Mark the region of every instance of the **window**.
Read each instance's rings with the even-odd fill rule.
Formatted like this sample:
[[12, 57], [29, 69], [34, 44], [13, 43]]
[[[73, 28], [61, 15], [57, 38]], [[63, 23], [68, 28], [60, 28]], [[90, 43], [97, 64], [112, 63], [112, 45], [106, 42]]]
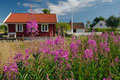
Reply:
[[103, 26], [102, 22], [101, 24], [100, 22], [100, 26]]
[[73, 33], [76, 33], [76, 29], [73, 29]]
[[16, 24], [16, 32], [23, 32], [23, 24]]
[[42, 24], [41, 27], [41, 31], [44, 32], [48, 32], [48, 24]]

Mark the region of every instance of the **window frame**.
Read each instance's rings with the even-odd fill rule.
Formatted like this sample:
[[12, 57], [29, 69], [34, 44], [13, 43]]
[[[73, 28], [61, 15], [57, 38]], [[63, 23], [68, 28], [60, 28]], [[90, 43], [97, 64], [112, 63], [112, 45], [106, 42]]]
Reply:
[[103, 26], [103, 23], [100, 23], [100, 26]]
[[[48, 24], [42, 24], [41, 25], [41, 32], [48, 32], [49, 31], [49, 27]], [[45, 30], [46, 29], [46, 25], [47, 25], [47, 30]], [[43, 25], [44, 25], [44, 26], [43, 27]], [[44, 30], [43, 29], [44, 27]]]
[[[18, 24], [16, 24], [16, 32], [23, 32], [23, 24]], [[20, 29], [20, 25], [22, 25], [21, 28], [22, 26], [22, 30]], [[18, 29], [18, 25], [19, 25], [19, 31]]]

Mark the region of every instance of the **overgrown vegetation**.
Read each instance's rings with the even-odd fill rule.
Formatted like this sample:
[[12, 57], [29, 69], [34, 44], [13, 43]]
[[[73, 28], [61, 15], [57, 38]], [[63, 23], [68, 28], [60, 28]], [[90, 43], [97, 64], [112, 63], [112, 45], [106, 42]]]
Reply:
[[60, 36], [59, 36], [55, 39], [50, 39], [43, 41], [34, 40], [28, 44], [32, 46], [30, 46], [26, 49], [25, 50], [25, 55], [23, 55], [24, 53], [18, 50], [15, 56], [13, 56], [13, 61], [8, 64], [7, 63], [4, 67], [3, 73], [2, 73], [0, 78], [6, 80], [10, 79], [11, 80], [72, 80], [89, 80], [87, 79], [94, 80], [118, 80], [120, 79], [119, 75], [120, 77], [120, 59], [120, 33], [119, 35], [117, 31], [115, 35], [113, 32], [109, 33], [105, 32], [100, 35], [95, 35], [95, 33], [92, 33], [92, 34], [88, 36], [88, 38], [84, 40], [80, 40], [80, 37], [77, 38], [74, 36], [71, 38], [69, 40]]

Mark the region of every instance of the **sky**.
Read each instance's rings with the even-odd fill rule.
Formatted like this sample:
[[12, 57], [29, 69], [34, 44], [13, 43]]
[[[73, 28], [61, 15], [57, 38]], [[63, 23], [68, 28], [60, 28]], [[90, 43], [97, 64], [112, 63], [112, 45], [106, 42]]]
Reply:
[[76, 22], [84, 22], [84, 23], [88, 20], [93, 21], [94, 18], [97, 17], [101, 16], [107, 19], [108, 17], [112, 15], [119, 16], [120, 16], [120, 0], [1, 0], [0, 5], [0, 23], [2, 23], [7, 16], [8, 16], [10, 12], [13, 13], [29, 13], [30, 11], [30, 5], [29, 5], [31, 2], [33, 13], [42, 13], [42, 9], [46, 8], [51, 10], [51, 13], [56, 13], [58, 18], [58, 21], [61, 22], [69, 22], [72, 18], [72, 12], [73, 14], [73, 21]]

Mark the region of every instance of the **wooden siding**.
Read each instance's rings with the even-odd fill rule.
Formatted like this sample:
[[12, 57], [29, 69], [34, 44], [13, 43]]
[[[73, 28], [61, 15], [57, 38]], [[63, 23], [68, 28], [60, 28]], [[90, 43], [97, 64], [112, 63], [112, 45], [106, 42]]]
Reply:
[[[39, 28], [38, 26], [39, 32], [36, 36], [37, 37], [48, 37], [52, 36], [55, 37], [56, 29], [56, 25], [54, 24], [48, 24], [49, 27], [48, 32], [41, 32], [41, 24], [38, 24]], [[16, 37], [24, 37], [22, 36], [26, 37], [30, 37], [32, 35], [29, 33], [27, 33], [27, 29], [26, 24], [23, 24], [23, 32], [16, 32], [16, 25], [14, 24], [8, 24], [9, 30], [9, 34], [11, 32], [15, 32], [16, 33]]]

